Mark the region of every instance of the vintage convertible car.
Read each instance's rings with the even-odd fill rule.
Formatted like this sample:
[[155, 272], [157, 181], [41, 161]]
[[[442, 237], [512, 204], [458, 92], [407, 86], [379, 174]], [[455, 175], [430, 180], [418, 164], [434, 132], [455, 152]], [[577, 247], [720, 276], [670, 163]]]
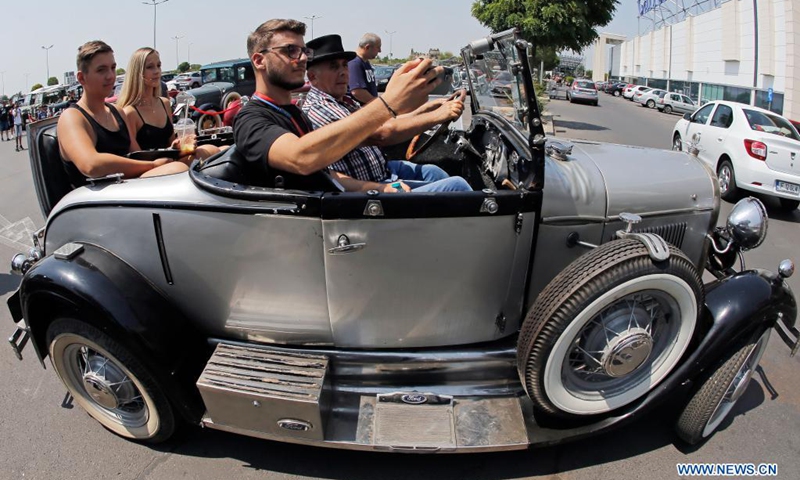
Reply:
[[[740, 252], [760, 246], [767, 232], [767, 218], [761, 202], [747, 198], [734, 208], [724, 227], [718, 227], [719, 195], [715, 174], [690, 154], [585, 142], [570, 145], [545, 138], [527, 61], [527, 43], [510, 30], [472, 43], [461, 51], [470, 71], [507, 71], [514, 79], [509, 95], [471, 94], [471, 125], [461, 130], [444, 126], [409, 150], [415, 161], [434, 162], [471, 182], [473, 192], [404, 194], [346, 193], [324, 172], [306, 177], [259, 171], [260, 166], [246, 165], [234, 147], [181, 175], [142, 179], [102, 178], [74, 191], [64, 187], [53, 123], [43, 122], [30, 131], [31, 159], [38, 197], [47, 222], [29, 253], [16, 256], [12, 268], [25, 276], [8, 304], [17, 327], [10, 341], [18, 356], [29, 339], [42, 363], [47, 356], [75, 402], [113, 433], [138, 441], [159, 442], [171, 436], [179, 420], [261, 438], [346, 449], [428, 452], [509, 450], [551, 444], [594, 434], [636, 418], [667, 399], [686, 405], [677, 423], [678, 436], [692, 444], [710, 437], [744, 390], [774, 329], [797, 352], [796, 301], [785, 280], [794, 272], [792, 261], [784, 261], [777, 272], [745, 268]], [[704, 286], [700, 276], [705, 268], [716, 278]]]

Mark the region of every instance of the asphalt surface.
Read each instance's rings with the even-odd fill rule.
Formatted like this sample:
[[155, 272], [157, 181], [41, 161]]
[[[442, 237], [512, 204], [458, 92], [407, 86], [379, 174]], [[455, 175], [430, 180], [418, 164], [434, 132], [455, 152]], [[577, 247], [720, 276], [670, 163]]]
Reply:
[[[677, 408], [669, 405], [630, 425], [593, 438], [561, 446], [519, 452], [464, 455], [412, 455], [351, 452], [282, 444], [186, 426], [173, 440], [155, 448], [128, 442], [106, 431], [79, 408], [61, 404], [66, 393], [49, 364], [44, 372], [31, 347], [26, 348], [24, 361], [18, 362], [9, 347], [0, 349], [0, 479], [222, 479], [402, 479], [411, 478], [462, 479], [509, 479], [532, 478], [582, 479], [677, 479], [676, 464], [692, 462], [778, 463], [778, 478], [800, 479], [800, 379], [800, 357], [789, 358], [787, 348], [773, 335], [760, 372], [716, 435], [700, 448], [688, 449], [675, 442], [673, 429]], [[547, 109], [556, 117], [556, 136], [668, 148], [671, 128], [679, 117], [666, 115], [602, 94], [599, 107], [567, 104], [564, 100], [551, 102]], [[32, 185], [26, 152], [16, 153], [11, 142], [0, 143], [0, 262], [29, 245], [27, 231], [43, 225]], [[746, 255], [748, 265], [775, 269], [780, 259], [796, 256], [800, 211], [780, 215], [769, 202], [771, 221], [768, 239], [762, 247]], [[3, 272], [0, 276], [0, 293], [4, 302], [18, 284], [19, 278]], [[13, 332], [9, 313], [0, 307], [0, 335]], [[795, 292], [800, 292], [800, 274], [790, 280]], [[732, 206], [723, 202], [723, 219]]]

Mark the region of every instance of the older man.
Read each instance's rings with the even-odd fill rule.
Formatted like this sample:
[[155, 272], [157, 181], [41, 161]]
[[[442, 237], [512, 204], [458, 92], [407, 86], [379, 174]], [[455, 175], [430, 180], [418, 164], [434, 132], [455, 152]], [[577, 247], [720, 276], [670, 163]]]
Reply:
[[[247, 39], [248, 54], [255, 70], [256, 90], [252, 99], [237, 115], [234, 132], [237, 148], [247, 161], [254, 183], [274, 187], [285, 172], [300, 175], [308, 175], [326, 168], [363, 142], [390, 117], [416, 110], [426, 100], [429, 94], [441, 81], [436, 78], [442, 71], [441, 67], [432, 68], [431, 62], [426, 60], [409, 62], [399, 68], [383, 95], [360, 111], [339, 122], [313, 131], [310, 122], [300, 109], [292, 104], [291, 91], [303, 85], [308, 57], [313, 52], [304, 44], [305, 24], [290, 19], [274, 19], [263, 23]], [[363, 188], [395, 191], [390, 185], [371, 182]]]
[[381, 38], [377, 35], [373, 33], [367, 33], [362, 36], [359, 42], [355, 57], [349, 61], [348, 65], [350, 78], [349, 83], [349, 88], [351, 95], [363, 105], [372, 101], [377, 97], [377, 84], [373, 68], [370, 61], [378, 56], [381, 51]]
[[[393, 145], [406, 140], [436, 125], [459, 117], [464, 109], [462, 98], [445, 102], [437, 101], [429, 102], [413, 113], [386, 121], [362, 145], [346, 154], [342, 159], [333, 164], [330, 168], [347, 190], [362, 190], [364, 186], [350, 180], [351, 178], [365, 182], [395, 183], [402, 190], [429, 191], [468, 191], [472, 189], [462, 177], [450, 177], [436, 165], [420, 165], [405, 161], [386, 161], [380, 149], [374, 145]], [[362, 109], [347, 93], [348, 79], [348, 61], [357, 54], [343, 50], [340, 35], [327, 35], [310, 41], [307, 45], [316, 52], [308, 62], [308, 78], [312, 85], [302, 107], [316, 129], [342, 121]]]

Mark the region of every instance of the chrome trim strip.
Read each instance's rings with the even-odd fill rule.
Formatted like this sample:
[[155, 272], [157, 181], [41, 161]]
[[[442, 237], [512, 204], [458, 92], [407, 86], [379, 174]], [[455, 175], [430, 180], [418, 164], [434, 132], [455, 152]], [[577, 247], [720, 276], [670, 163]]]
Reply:
[[[605, 217], [593, 216], [568, 216], [548, 217], [542, 218], [542, 223], [547, 224], [572, 224], [597, 223], [622, 221], [619, 215]], [[677, 209], [657, 211], [636, 214], [644, 218], [657, 217], [659, 216], [714, 211], [714, 208], [685, 208], [683, 209]]]

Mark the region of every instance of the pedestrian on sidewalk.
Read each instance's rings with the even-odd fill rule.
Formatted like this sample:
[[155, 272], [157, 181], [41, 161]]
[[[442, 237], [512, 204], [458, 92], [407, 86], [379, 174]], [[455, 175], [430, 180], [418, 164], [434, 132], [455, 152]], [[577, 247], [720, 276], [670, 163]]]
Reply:
[[10, 133], [10, 127], [9, 123], [10, 119], [10, 108], [7, 103], [3, 103], [0, 107], [0, 137], [2, 141], [11, 140]]
[[18, 103], [12, 113], [13, 119], [15, 140], [16, 142], [15, 149], [18, 152], [25, 149], [22, 145], [22, 127], [23, 123], [22, 116], [22, 110]]

